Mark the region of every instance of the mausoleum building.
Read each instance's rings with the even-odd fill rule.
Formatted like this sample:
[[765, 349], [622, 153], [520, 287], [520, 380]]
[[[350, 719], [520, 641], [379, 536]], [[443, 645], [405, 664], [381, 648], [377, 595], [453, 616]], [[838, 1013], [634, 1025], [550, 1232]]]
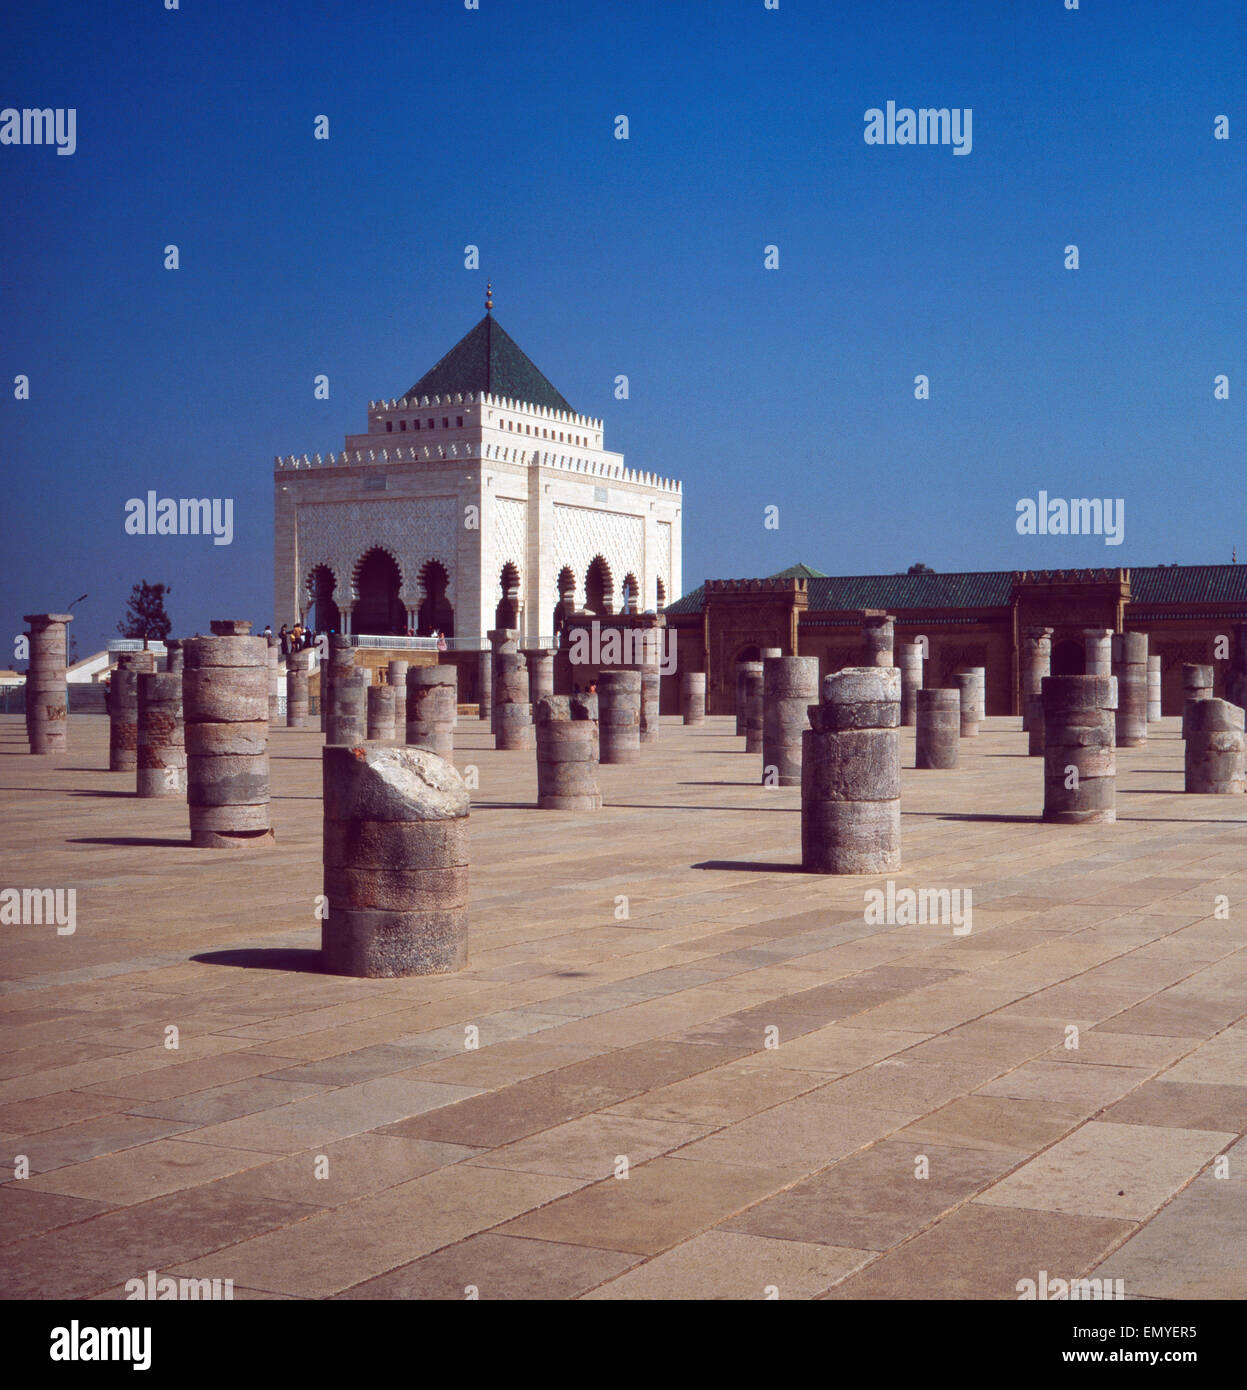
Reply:
[[625, 466], [623, 455], [604, 448], [604, 421], [578, 413], [496, 321], [488, 298], [485, 318], [401, 396], [369, 402], [367, 432], [348, 436], [340, 453], [277, 457], [275, 469], [275, 624], [302, 622], [319, 630], [378, 636], [444, 634], [452, 651], [479, 651], [492, 628], [518, 628], [521, 646], [552, 645], [565, 615], [574, 609], [604, 614], [661, 609], [681, 591], [681, 483]]

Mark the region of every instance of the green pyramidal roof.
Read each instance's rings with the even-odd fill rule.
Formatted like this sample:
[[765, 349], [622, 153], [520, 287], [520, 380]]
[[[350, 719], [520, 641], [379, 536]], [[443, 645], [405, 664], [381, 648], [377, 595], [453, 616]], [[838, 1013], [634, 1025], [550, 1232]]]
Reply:
[[776, 573], [770, 578], [795, 578], [818, 579], [826, 578], [827, 576], [802, 562], [798, 563]]
[[405, 393], [407, 397], [443, 396], [484, 392], [551, 409], [575, 413], [572, 407], [491, 315], [487, 315]]

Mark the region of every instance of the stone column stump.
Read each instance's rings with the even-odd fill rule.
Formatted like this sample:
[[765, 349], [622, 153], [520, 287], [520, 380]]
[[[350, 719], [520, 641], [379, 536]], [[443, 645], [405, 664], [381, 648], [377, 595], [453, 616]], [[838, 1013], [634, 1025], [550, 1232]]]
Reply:
[[959, 694], [959, 708], [960, 738], [977, 737], [979, 732], [978, 681], [977, 675], [973, 671], [957, 673], [955, 677]]
[[1190, 702], [1186, 710], [1185, 789], [1187, 793], [1212, 794], [1242, 794], [1244, 790], [1244, 742], [1245, 714], [1242, 708], [1222, 699], [1208, 698]]
[[329, 746], [323, 749], [324, 824], [323, 835], [324, 890], [329, 912], [322, 925], [322, 955], [325, 968], [335, 973], [371, 978], [448, 973], [462, 968], [468, 960], [468, 843], [469, 793], [456, 769], [427, 749]]
[[1214, 674], [1212, 665], [1185, 663], [1182, 668], [1183, 707], [1182, 724], [1182, 736], [1185, 740], [1189, 736], [1188, 715], [1191, 702], [1213, 698]]
[[845, 669], [823, 678], [821, 703], [808, 709], [812, 728], [803, 734], [802, 789], [802, 865], [806, 872], [842, 874], [871, 874], [898, 870], [901, 866], [900, 809], [900, 669], [873, 666]]
[[684, 725], [698, 725], [706, 723], [706, 690], [707, 678], [705, 672], [684, 672], [681, 677], [681, 703], [682, 717]]
[[337, 745], [352, 745], [364, 743], [367, 738], [367, 710], [370, 685], [368, 672], [360, 668], [338, 666], [332, 678], [326, 737], [327, 743]]
[[599, 746], [598, 725], [588, 702], [595, 697], [571, 696], [546, 696], [534, 704], [536, 736], [538, 808], [579, 811], [598, 810], [602, 805], [599, 777]]
[[802, 734], [809, 727], [808, 708], [819, 697], [819, 663], [816, 657], [780, 656], [766, 659], [763, 663], [763, 712], [762, 781], [763, 785], [801, 786]]
[[956, 769], [959, 763], [960, 717], [960, 694], [958, 690], [937, 688], [933, 689], [919, 689], [916, 693], [916, 706], [915, 769]]
[[599, 677], [597, 695], [599, 711], [600, 759], [603, 764], [638, 763], [640, 755], [641, 672], [633, 670], [602, 671]]
[[1149, 655], [1147, 663], [1147, 718], [1149, 723], [1159, 721], [1162, 717], [1162, 658], [1158, 655]]
[[25, 685], [26, 724], [30, 753], [35, 754], [62, 753], [68, 749], [67, 664], [67, 625], [72, 619], [72, 614], [36, 614], [24, 616], [23, 621], [30, 626], [30, 653]]
[[408, 661], [402, 660], [392, 660], [387, 663], [386, 674], [386, 682], [394, 693], [395, 708], [394, 721], [396, 738], [402, 739], [405, 735]]
[[1107, 677], [1112, 674], [1112, 639], [1115, 630], [1109, 628], [1083, 628], [1085, 656], [1084, 673], [1088, 675], [1095, 675]]
[[449, 762], [453, 760], [454, 736], [457, 720], [457, 671], [454, 666], [439, 665], [428, 667], [410, 667], [407, 673], [405, 742], [409, 745], [432, 752]]
[[761, 753], [763, 749], [764, 680], [764, 662], [749, 663], [750, 669], [746, 671], [744, 686], [745, 718], [745, 753]]
[[522, 656], [514, 652], [504, 652], [498, 657], [494, 675], [494, 700], [495, 746], [497, 750], [518, 750], [530, 748], [532, 741], [532, 708], [529, 699], [527, 666]]
[[902, 643], [899, 647], [897, 664], [901, 672], [901, 726], [915, 727], [917, 723], [917, 692], [922, 689], [924, 681], [924, 664], [923, 649], [921, 643]]
[[1029, 732], [1032, 701], [1041, 695], [1041, 679], [1051, 673], [1051, 642], [1053, 628], [1030, 625], [1023, 627], [1019, 654], [1020, 700], [1022, 708], [1022, 727], [1024, 732]]
[[150, 651], [122, 652], [112, 678], [109, 701], [110, 717], [110, 771], [134, 771], [137, 766], [138, 680], [140, 673], [155, 673], [155, 656]]
[[192, 846], [199, 848], [247, 848], [271, 842], [267, 715], [268, 701], [267, 644], [264, 638], [249, 636], [250, 622], [215, 619], [211, 624], [212, 636], [187, 639], [184, 645], [183, 699], [187, 774], [187, 796]]
[[287, 727], [302, 729], [308, 727], [310, 721], [309, 680], [310, 651], [304, 649], [291, 653], [287, 660], [286, 671], [287, 709], [286, 716]]
[[394, 687], [387, 685], [368, 686], [366, 697], [367, 737], [369, 741], [394, 741], [396, 728], [396, 699]]
[[1042, 683], [1045, 746], [1044, 821], [1064, 824], [1109, 823], [1115, 822], [1115, 712], [1117, 705], [1116, 681], [1111, 675], [1047, 676]]
[[1114, 635], [1111, 640], [1113, 674], [1117, 680], [1118, 702], [1116, 713], [1116, 746], [1121, 747], [1144, 747], [1147, 742], [1147, 708], [1148, 696], [1147, 679], [1148, 639], [1145, 633], [1129, 632]]
[[138, 678], [138, 718], [136, 792], [142, 798], [185, 797], [187, 789], [187, 768], [183, 716], [183, 676], [181, 672], [141, 673]]

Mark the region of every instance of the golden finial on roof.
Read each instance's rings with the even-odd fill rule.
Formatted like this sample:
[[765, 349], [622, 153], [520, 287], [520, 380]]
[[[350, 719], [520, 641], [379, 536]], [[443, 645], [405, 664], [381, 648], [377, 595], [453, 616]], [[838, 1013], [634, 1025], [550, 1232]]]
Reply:
[[487, 313], [491, 311], [493, 307], [492, 294], [492, 282], [487, 282], [487, 295], [485, 305]]

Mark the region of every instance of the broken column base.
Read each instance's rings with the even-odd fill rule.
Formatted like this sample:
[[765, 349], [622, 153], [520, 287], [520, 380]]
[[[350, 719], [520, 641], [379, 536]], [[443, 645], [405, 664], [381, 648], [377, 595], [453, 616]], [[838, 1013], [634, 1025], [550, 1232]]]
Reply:
[[322, 960], [325, 969], [333, 973], [369, 978], [447, 973], [459, 970], [468, 963], [467, 909], [439, 912], [416, 911], [408, 912], [361, 908], [334, 908], [322, 927]]

